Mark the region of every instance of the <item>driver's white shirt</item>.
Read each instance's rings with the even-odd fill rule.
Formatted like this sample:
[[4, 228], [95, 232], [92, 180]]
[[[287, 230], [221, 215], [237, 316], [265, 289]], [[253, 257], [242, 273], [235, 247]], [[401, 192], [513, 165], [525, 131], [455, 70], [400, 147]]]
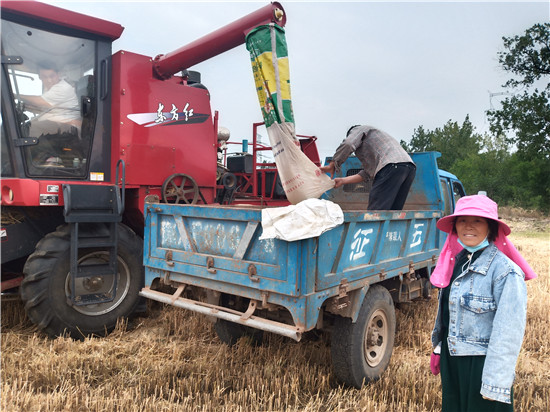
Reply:
[[62, 79], [42, 95], [42, 98], [47, 102], [53, 106], [53, 107], [40, 116], [39, 120], [48, 120], [58, 122], [67, 123], [81, 118], [77, 96], [73, 87], [63, 79]]

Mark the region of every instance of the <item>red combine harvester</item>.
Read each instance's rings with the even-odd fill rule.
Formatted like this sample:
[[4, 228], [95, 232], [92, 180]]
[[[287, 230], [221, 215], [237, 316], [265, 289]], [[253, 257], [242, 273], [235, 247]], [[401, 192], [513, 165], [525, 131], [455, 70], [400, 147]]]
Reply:
[[[2, 294], [4, 298], [19, 291], [29, 318], [51, 336], [67, 334], [77, 338], [93, 334], [103, 335], [114, 328], [118, 318], [131, 316], [141, 304], [138, 295], [144, 281], [143, 250], [144, 203], [151, 199], [171, 203], [288, 205], [273, 163], [257, 163], [257, 153], [270, 148], [257, 143], [257, 124], [253, 125], [252, 154], [226, 155], [229, 133], [218, 125], [218, 112], [212, 113], [209, 90], [201, 83], [200, 73], [186, 70], [196, 64], [244, 43], [246, 33], [258, 26], [272, 22], [284, 27], [286, 16], [280, 3], [272, 3], [174, 52], [153, 58], [125, 51], [112, 54], [112, 42], [122, 34], [123, 27], [114, 23], [36, 2], [2, 1], [2, 74], [1, 195], [2, 215], [1, 232]], [[315, 138], [301, 136], [302, 148], [313, 162], [320, 165]]]

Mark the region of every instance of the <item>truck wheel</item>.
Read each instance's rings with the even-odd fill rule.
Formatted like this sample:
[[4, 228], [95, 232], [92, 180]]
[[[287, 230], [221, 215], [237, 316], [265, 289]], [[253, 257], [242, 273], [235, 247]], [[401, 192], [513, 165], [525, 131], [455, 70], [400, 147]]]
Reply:
[[241, 337], [247, 337], [250, 339], [250, 343], [254, 346], [260, 346], [263, 339], [263, 331], [232, 322], [221, 319], [217, 319], [214, 325], [214, 330], [221, 341], [229, 346], [234, 346]]
[[[52, 337], [66, 335], [81, 339], [90, 335], [104, 336], [113, 330], [119, 318], [128, 318], [134, 313], [140, 300], [138, 294], [144, 282], [144, 270], [142, 262], [143, 242], [133, 231], [123, 224], [119, 224], [118, 263], [118, 276], [115, 300], [110, 302], [81, 306], [73, 306], [71, 302], [70, 251], [70, 225], [59, 226], [56, 231], [47, 235], [37, 244], [35, 252], [28, 258], [23, 270], [25, 274], [21, 287], [21, 297], [25, 305], [25, 309], [32, 322]], [[100, 288], [103, 293], [113, 286], [114, 276], [97, 277], [77, 279], [77, 294], [92, 293]], [[99, 248], [90, 248], [79, 252], [79, 263], [103, 263], [109, 259], [108, 252]], [[82, 227], [81, 234], [98, 229], [97, 225], [93, 227]]]
[[[222, 319], [217, 319], [214, 325], [214, 329], [221, 341], [229, 346], [234, 346], [241, 337], [246, 336], [250, 338], [251, 342], [254, 346], [259, 346], [263, 339], [263, 331], [236, 323]], [[222, 294], [220, 300], [220, 304], [225, 307], [244, 312], [248, 306], [248, 299], [237, 297], [233, 297], [227, 294]]]
[[395, 310], [390, 293], [383, 287], [379, 285], [373, 285], [368, 291], [360, 309], [356, 323], [352, 323], [350, 318], [339, 317], [335, 322], [331, 343], [331, 353], [334, 372], [337, 379], [347, 385], [359, 388], [365, 383], [379, 379], [381, 375], [388, 366], [393, 349], [396, 323]]

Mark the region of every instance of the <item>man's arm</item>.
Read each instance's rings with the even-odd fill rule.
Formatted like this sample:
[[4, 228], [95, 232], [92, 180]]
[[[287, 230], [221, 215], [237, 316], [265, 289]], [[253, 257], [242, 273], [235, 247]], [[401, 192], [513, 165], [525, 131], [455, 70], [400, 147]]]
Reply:
[[340, 178], [336, 178], [334, 179], [335, 183], [335, 188], [337, 188], [346, 184], [350, 184], [359, 183], [363, 181], [363, 177], [359, 174], [349, 176]]
[[52, 105], [45, 100], [40, 96], [24, 95], [20, 95], [21, 98], [25, 104], [27, 109], [34, 112], [39, 112], [47, 110], [53, 107]]
[[355, 150], [361, 145], [364, 132], [360, 127], [355, 127], [346, 138], [339, 146], [336, 151], [333, 157], [336, 172], [340, 172], [340, 167]]

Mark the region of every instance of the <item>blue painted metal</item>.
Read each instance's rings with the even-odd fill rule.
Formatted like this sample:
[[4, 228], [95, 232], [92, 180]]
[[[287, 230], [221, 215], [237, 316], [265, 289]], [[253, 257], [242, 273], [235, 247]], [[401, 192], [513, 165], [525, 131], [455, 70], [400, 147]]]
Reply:
[[458, 180], [457, 176], [451, 173], [441, 169], [439, 169], [439, 173], [440, 177], [448, 178], [449, 179], [458, 181]]
[[[260, 302], [264, 305], [277, 305], [290, 311], [298, 341], [300, 333], [315, 328], [323, 305], [329, 299], [341, 296], [352, 296], [350, 317], [355, 319], [363, 298], [370, 284], [397, 277], [401, 279], [412, 270], [424, 268], [431, 271], [445, 239], [436, 227], [436, 222], [443, 214], [442, 196], [435, 153], [422, 153], [415, 157], [418, 168], [417, 177], [409, 196], [419, 210], [385, 211], [344, 210], [344, 223], [318, 237], [292, 242], [273, 239], [261, 240], [261, 207], [251, 206], [146, 204], [144, 259], [146, 278], [143, 296], [156, 298], [146, 292], [157, 277], [175, 285], [183, 284], [244, 297]], [[180, 306], [193, 310], [193, 306], [181, 299]], [[215, 316], [219, 308], [213, 308], [209, 313]], [[240, 318], [240, 323], [246, 324], [246, 319]]]
[[[444, 210], [443, 199], [439, 182], [440, 177], [436, 159], [441, 156], [439, 152], [421, 152], [410, 154], [417, 167], [416, 176], [414, 180], [405, 204], [404, 209], [409, 210]], [[335, 202], [345, 207], [357, 209], [366, 208], [366, 203], [372, 182], [368, 181], [355, 185], [346, 185], [338, 189], [334, 189], [324, 194], [322, 198]], [[335, 177], [344, 177], [356, 173], [363, 168], [360, 162], [355, 156], [350, 156], [342, 166], [340, 173], [335, 175]], [[331, 159], [329, 156], [324, 163], [327, 164]]]

